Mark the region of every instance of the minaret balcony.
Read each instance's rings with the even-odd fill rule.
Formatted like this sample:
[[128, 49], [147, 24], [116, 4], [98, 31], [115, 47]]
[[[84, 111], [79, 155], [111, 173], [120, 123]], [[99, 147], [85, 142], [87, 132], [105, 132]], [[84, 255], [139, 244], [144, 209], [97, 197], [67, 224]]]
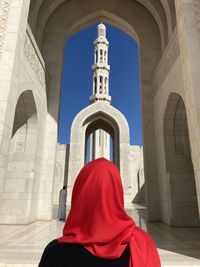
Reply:
[[95, 95], [91, 95], [90, 98], [90, 103], [93, 103], [97, 101], [104, 101], [110, 103], [111, 101], [111, 96], [106, 94], [93, 94]]
[[109, 41], [104, 37], [98, 37], [94, 42], [94, 46], [96, 46], [98, 44], [104, 44], [108, 46], [109, 45]]
[[110, 71], [110, 65], [103, 63], [96, 63], [98, 64], [93, 64], [92, 66], [92, 70], [101, 69], [107, 69], [105, 70]]

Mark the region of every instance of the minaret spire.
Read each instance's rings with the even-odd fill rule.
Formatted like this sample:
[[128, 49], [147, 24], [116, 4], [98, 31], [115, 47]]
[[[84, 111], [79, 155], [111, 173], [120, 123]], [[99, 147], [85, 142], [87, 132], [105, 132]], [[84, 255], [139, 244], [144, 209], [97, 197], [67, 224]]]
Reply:
[[[109, 96], [109, 77], [110, 67], [108, 64], [108, 49], [109, 43], [106, 37], [106, 28], [104, 24], [100, 23], [97, 27], [97, 37], [94, 43], [94, 64], [92, 65], [93, 75], [93, 93], [90, 97], [90, 104], [100, 101], [110, 104], [111, 100], [111, 96]], [[107, 132], [102, 129], [96, 129], [90, 136], [90, 160], [92, 160], [100, 157], [104, 157], [110, 160], [110, 136]]]
[[109, 103], [111, 102], [111, 96], [109, 96], [109, 77], [110, 67], [108, 64], [108, 49], [109, 43], [107, 39], [106, 38], [106, 29], [105, 25], [102, 22], [98, 25], [97, 29], [98, 35], [95, 41], [94, 42], [94, 64], [92, 65], [93, 77], [93, 93], [91, 97], [90, 95], [90, 102], [93, 103], [97, 101], [105, 101]]

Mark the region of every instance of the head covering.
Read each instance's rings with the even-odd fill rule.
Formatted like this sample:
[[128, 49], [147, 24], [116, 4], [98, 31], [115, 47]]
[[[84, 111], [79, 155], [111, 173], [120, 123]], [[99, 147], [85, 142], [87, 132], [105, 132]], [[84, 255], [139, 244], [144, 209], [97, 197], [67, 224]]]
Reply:
[[120, 174], [116, 166], [112, 163], [104, 158], [100, 158], [90, 162], [83, 167], [77, 177], [73, 189], [71, 207], [66, 223], [63, 230], [63, 236], [57, 239], [59, 243], [77, 243], [83, 246], [94, 255], [102, 258], [109, 259], [119, 258], [128, 244], [130, 248], [130, 262], [129, 267], [161, 267], [160, 262], [156, 247], [152, 238], [145, 232], [136, 226], [134, 221], [127, 214], [124, 209], [123, 190]]

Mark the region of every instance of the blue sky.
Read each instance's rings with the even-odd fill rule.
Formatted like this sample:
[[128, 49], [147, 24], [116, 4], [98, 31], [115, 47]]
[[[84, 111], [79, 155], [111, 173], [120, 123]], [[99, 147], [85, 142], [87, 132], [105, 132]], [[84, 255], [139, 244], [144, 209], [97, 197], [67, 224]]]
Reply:
[[[94, 50], [93, 43], [97, 35], [97, 23], [75, 34], [66, 42], [64, 54], [64, 62], [62, 78], [62, 85], [59, 128], [59, 143], [70, 143], [70, 130], [72, 122], [77, 113], [89, 104], [89, 97], [92, 93], [92, 75], [91, 66], [93, 63], [94, 57], [93, 52]], [[139, 78], [138, 51], [137, 46], [133, 39], [125, 33], [111, 26], [106, 24], [107, 34], [107, 38], [109, 42], [109, 55], [108, 60], [111, 68], [110, 73], [110, 87], [109, 92], [112, 98], [112, 105], [122, 112], [128, 121], [130, 129], [130, 140], [131, 144], [142, 145], [142, 137], [141, 120]]]

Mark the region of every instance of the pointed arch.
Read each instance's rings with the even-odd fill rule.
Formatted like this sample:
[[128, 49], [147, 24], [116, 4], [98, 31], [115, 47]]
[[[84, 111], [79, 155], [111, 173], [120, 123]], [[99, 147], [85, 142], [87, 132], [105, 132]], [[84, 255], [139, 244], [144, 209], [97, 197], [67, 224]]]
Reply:
[[109, 133], [113, 137], [114, 162], [119, 169], [120, 170], [125, 191], [125, 196], [128, 192], [128, 187], [129, 179], [128, 174], [129, 166], [129, 157], [127, 157], [129, 150], [130, 140], [128, 123], [122, 113], [115, 108], [108, 104], [103, 102], [97, 102], [87, 107], [77, 114], [72, 124], [71, 129], [70, 145], [69, 162], [69, 168], [68, 185], [69, 191], [68, 196], [68, 200], [70, 203], [71, 195], [71, 190], [74, 183], [76, 177], [78, 173], [83, 166], [85, 161], [85, 146], [86, 138], [91, 132], [100, 128]]
[[200, 226], [200, 221], [198, 211], [198, 207], [196, 187], [195, 180], [194, 170], [191, 157], [190, 145], [186, 112], [185, 105], [181, 96], [175, 93], [171, 93], [168, 100], [164, 116], [164, 123], [163, 128], [166, 166], [167, 174], [167, 178], [169, 181], [169, 193], [170, 221], [170, 225], [181, 226]]

